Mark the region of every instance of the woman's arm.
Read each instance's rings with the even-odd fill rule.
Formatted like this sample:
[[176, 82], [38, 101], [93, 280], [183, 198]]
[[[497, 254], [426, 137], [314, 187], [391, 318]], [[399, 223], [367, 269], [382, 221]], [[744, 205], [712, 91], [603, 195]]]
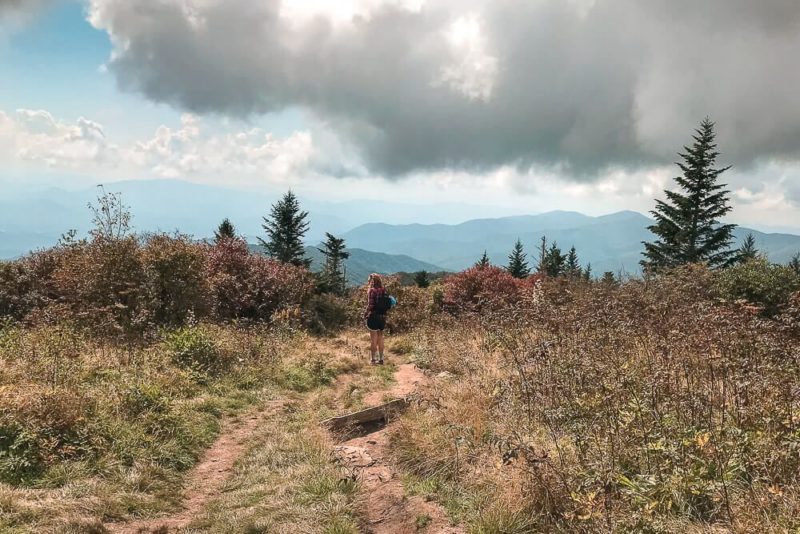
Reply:
[[368, 318], [369, 316], [374, 310], [376, 303], [376, 292], [374, 288], [368, 289], [367, 307], [364, 313], [364, 319]]

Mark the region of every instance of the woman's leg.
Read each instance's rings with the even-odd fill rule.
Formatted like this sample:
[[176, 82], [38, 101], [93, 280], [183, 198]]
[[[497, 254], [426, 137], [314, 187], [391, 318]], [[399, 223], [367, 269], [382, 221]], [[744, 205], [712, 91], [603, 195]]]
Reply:
[[384, 338], [383, 331], [381, 330], [377, 332], [377, 342], [379, 354], [379, 360], [382, 364], [383, 363], [384, 355]]
[[376, 354], [378, 351], [378, 336], [379, 332], [377, 331], [370, 330], [371, 351], [370, 352], [371, 362], [376, 360]]

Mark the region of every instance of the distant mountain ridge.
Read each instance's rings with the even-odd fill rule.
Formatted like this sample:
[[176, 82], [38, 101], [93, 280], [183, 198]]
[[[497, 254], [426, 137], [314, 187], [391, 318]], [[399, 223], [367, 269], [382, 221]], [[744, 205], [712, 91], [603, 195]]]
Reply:
[[[371, 273], [388, 274], [393, 274], [401, 272], [414, 273], [419, 271], [440, 272], [448, 270], [436, 265], [421, 261], [406, 255], [399, 255], [376, 252], [355, 248], [347, 248], [350, 256], [345, 262], [346, 277], [349, 284], [354, 286], [364, 284]], [[318, 248], [309, 246], [304, 248], [306, 257], [312, 260], [311, 270], [317, 272], [321, 270], [325, 258]], [[250, 251], [261, 253], [263, 250], [259, 245], [249, 244]]]
[[[590, 263], [595, 273], [606, 271], [636, 273], [640, 272], [639, 262], [643, 248], [642, 242], [653, 240], [655, 236], [646, 228], [653, 223], [651, 219], [637, 212], [623, 211], [596, 217], [568, 211], [555, 211], [537, 215], [472, 220], [456, 225], [415, 225], [364, 224], [344, 234], [348, 245], [375, 251], [409, 255], [451, 270], [461, 270], [473, 264], [485, 250], [493, 263], [505, 266], [508, 254], [517, 238], [522, 239], [531, 265], [536, 263], [541, 236], [546, 236], [549, 243], [557, 242], [564, 252], [574, 245], [583, 264]], [[800, 251], [800, 235], [761, 232], [738, 226], [734, 233], [737, 246], [749, 232], [753, 234], [758, 248], [774, 262], [785, 262]]]

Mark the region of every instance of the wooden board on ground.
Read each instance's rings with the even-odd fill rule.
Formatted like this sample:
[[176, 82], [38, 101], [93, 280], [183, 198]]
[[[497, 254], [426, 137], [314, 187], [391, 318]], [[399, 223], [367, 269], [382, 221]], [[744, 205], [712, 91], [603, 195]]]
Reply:
[[324, 420], [320, 424], [334, 431], [350, 427], [361, 424], [369, 423], [381, 420], [388, 420], [390, 416], [400, 413], [408, 407], [408, 400], [404, 398], [399, 398], [380, 405], [344, 415]]

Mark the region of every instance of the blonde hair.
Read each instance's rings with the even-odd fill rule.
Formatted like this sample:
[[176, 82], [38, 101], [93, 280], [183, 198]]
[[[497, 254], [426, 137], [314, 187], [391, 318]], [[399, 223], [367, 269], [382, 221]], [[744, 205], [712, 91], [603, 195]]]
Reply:
[[380, 275], [376, 273], [369, 274], [368, 283], [368, 288], [383, 288], [382, 281]]

